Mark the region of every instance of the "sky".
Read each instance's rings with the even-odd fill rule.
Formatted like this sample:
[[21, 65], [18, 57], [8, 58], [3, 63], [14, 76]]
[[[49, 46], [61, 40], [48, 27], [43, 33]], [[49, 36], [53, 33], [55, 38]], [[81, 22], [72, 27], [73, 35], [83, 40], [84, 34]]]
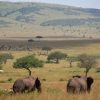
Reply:
[[100, 0], [0, 0], [0, 1], [4, 1], [17, 2], [37, 2], [48, 3], [61, 4], [67, 5], [80, 7], [87, 8], [99, 8], [100, 10]]

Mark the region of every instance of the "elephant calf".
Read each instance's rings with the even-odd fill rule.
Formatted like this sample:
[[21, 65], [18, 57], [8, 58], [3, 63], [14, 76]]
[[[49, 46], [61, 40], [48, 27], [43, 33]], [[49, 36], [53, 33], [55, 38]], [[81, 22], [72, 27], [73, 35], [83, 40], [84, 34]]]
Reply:
[[36, 88], [38, 91], [39, 92], [41, 92], [41, 83], [39, 79], [38, 78], [30, 77], [32, 76], [28, 77], [27, 77], [19, 79], [16, 80], [13, 85], [13, 92], [16, 93], [22, 93], [26, 91], [28, 92], [35, 91]]
[[70, 93], [84, 93], [82, 92], [86, 93], [84, 92], [90, 92], [91, 88], [91, 86], [93, 83], [93, 78], [91, 77], [83, 77], [79, 76], [75, 76], [73, 77], [68, 81], [67, 86], [67, 92]]

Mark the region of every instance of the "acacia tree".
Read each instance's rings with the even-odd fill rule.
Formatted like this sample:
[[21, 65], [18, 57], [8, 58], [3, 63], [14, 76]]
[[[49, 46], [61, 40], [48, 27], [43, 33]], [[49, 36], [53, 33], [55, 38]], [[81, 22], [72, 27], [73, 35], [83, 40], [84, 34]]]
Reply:
[[50, 47], [44, 47], [41, 49], [47, 52], [46, 54], [48, 55], [48, 52], [52, 50], [52, 48]]
[[87, 77], [87, 74], [91, 68], [95, 66], [96, 65], [96, 61], [94, 57], [92, 56], [90, 56], [86, 54], [82, 54], [78, 56], [78, 58], [80, 62], [80, 67], [82, 67], [86, 69], [85, 74]]
[[2, 62], [4, 62], [5, 65], [8, 59], [13, 59], [13, 56], [11, 54], [5, 53], [4, 54], [0, 54], [0, 62], [4, 63]]
[[28, 70], [29, 74], [29, 76], [31, 76], [31, 72], [30, 68], [32, 68], [43, 67], [43, 62], [40, 60], [39, 60], [32, 55], [31, 56], [27, 56], [17, 59], [15, 63], [14, 61], [13, 67], [16, 68], [23, 68], [27, 70]]
[[2, 53], [4, 54], [0, 54], [0, 70], [2, 70], [3, 66], [4, 63], [5, 65], [8, 59], [13, 59], [13, 56], [12, 55], [7, 53]]
[[78, 59], [77, 57], [68, 56], [67, 59], [68, 63], [69, 61], [70, 67], [72, 67], [72, 63], [79, 60]]
[[64, 59], [67, 57], [67, 54], [59, 52], [60, 51], [55, 51], [57, 52], [53, 52], [49, 54], [47, 60], [48, 58], [48, 61], [52, 60], [56, 62], [57, 63], [59, 63], [59, 60]]
[[37, 40], [38, 38], [39, 40], [43, 38], [42, 36], [36, 36]]

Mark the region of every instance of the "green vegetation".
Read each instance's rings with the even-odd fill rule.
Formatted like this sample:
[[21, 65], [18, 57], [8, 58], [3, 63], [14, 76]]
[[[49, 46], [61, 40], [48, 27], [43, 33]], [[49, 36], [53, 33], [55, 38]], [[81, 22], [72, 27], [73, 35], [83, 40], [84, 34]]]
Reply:
[[0, 70], [2, 70], [3, 66], [3, 62], [5, 65], [8, 59], [13, 59], [13, 58], [12, 54], [5, 53], [1, 53], [3, 54], [0, 54]]
[[[9, 51], [9, 53], [13, 55], [14, 59], [10, 60], [9, 59], [3, 68], [4, 72], [5, 73], [0, 73], [0, 100], [32, 100], [30, 99], [37, 100], [59, 100], [67, 100], [65, 99], [72, 100], [84, 100], [82, 99], [91, 100], [92, 97], [92, 100], [100, 100], [100, 95], [99, 97], [100, 89], [99, 85], [100, 83], [100, 73], [97, 73], [95, 67], [91, 67], [91, 71], [90, 69], [88, 75], [89, 76], [93, 77], [95, 82], [94, 83], [92, 87], [92, 91], [88, 94], [75, 95], [71, 95], [66, 92], [66, 86], [68, 79], [75, 75], [80, 75], [84, 76], [84, 67], [80, 68], [76, 64], [80, 62], [75, 61], [73, 64], [73, 67], [69, 68], [69, 61], [66, 61], [67, 59], [59, 61], [59, 64], [51, 63], [44, 63], [44, 67], [42, 68], [36, 68], [32, 67], [31, 71], [33, 76], [35, 77], [39, 77], [42, 83], [42, 90], [41, 94], [39, 94], [36, 92], [27, 94], [27, 93], [24, 94], [12, 95], [13, 93], [11, 87], [12, 89], [13, 84], [16, 79], [21, 78], [26, 76], [27, 70], [24, 70], [20, 68], [17, 69], [13, 68], [13, 63], [17, 60], [15, 59], [20, 59], [20, 58], [35, 54], [36, 57], [44, 62], [47, 60], [47, 56], [43, 55], [38, 56], [38, 52], [43, 52], [43, 50], [39, 49], [34, 49], [31, 51]], [[67, 53], [71, 58], [74, 57], [78, 57], [78, 55], [85, 53], [91, 56], [95, 57], [100, 55], [100, 43], [92, 43], [87, 45], [85, 45], [73, 46], [75, 42], [73, 40], [73, 45], [70, 46], [72, 47], [65, 47], [61, 49], [52, 49], [52, 51], [50, 54], [53, 52], [58, 51], [62, 53]], [[100, 64], [100, 57], [98, 57], [96, 58], [98, 63], [97, 67], [99, 68]], [[8, 53], [8, 51], [0, 51], [3, 53]], [[85, 43], [87, 44], [87, 42]]]
[[70, 67], [73, 67], [72, 63], [80, 60], [77, 58], [79, 57], [69, 56], [67, 58], [68, 63], [69, 61]]
[[0, 57], [0, 62], [4, 62], [6, 65], [7, 60], [9, 59], [13, 59], [13, 56], [11, 54], [5, 53], [3, 54], [1, 54]]
[[[91, 21], [95, 20], [93, 19], [90, 20], [86, 19], [79, 19], [75, 18], [77, 19], [63, 19], [51, 20], [41, 23], [41, 26], [59, 26], [57, 25], [64, 26], [76, 26], [85, 25], [87, 23], [85, 22], [90, 23], [91, 23]], [[98, 21], [100, 20], [99, 18]], [[94, 22], [93, 21], [93, 23], [94, 23]]]
[[[99, 38], [100, 34], [100, 9], [86, 9], [67, 6], [54, 5], [50, 4], [26, 3], [16, 3], [0, 2], [0, 36], [5, 38], [9, 36], [11, 40], [0, 40], [0, 69], [3, 68], [4, 72], [0, 71], [0, 100], [67, 100], [65, 99], [72, 100], [100, 100], [100, 72], [100, 39], [94, 40], [95, 37]], [[94, 78], [95, 81], [92, 87], [90, 94], [70, 95], [66, 92], [66, 83], [72, 76], [76, 75], [80, 75], [84, 76], [84, 70], [85, 68], [85, 73]], [[41, 81], [42, 85], [42, 94], [36, 93], [38, 92], [13, 95], [12, 88], [14, 81], [19, 78], [25, 77], [27, 70], [29, 75], [34, 75], [34, 77], [38, 77]], [[59, 41], [48, 41], [48, 39], [52, 39], [56, 40], [60, 37], [65, 39], [65, 40]], [[19, 40], [20, 39], [27, 39], [27, 41], [18, 40], [14, 41], [13, 39], [16, 39], [17, 36]], [[46, 51], [47, 55], [39, 55], [39, 53]], [[96, 64], [96, 60], [98, 62], [96, 68], [93, 66]], [[66, 40], [70, 38], [72, 39], [74, 38], [75, 40]], [[47, 61], [47, 59], [50, 63], [42, 63]], [[48, 53], [49, 52], [52, 48], [52, 52]], [[70, 62], [70, 68], [68, 67]], [[43, 66], [43, 68], [37, 68]], [[12, 39], [11, 37], [16, 37]], [[81, 39], [86, 39], [82, 41]], [[88, 55], [83, 55], [85, 53]], [[67, 56], [67, 54], [70, 55], [71, 56]], [[52, 64], [51, 62], [56, 62]], [[81, 68], [77, 65], [79, 64]], [[80, 40], [75, 39], [79, 38]], [[44, 40], [47, 39], [47, 41]]]
[[13, 66], [15, 68], [23, 68], [27, 70], [28, 70], [29, 74], [29, 76], [31, 76], [31, 72], [30, 68], [32, 68], [43, 67], [43, 62], [39, 60], [33, 56], [28, 56], [24, 57], [17, 59]]
[[52, 60], [57, 63], [59, 63], [59, 60], [64, 59], [68, 56], [64, 53], [57, 51], [55, 52], [53, 52], [49, 54], [47, 59], [49, 60], [47, 61], [52, 61]]
[[47, 52], [46, 54], [48, 55], [49, 51], [53, 50], [52, 49], [51, 47], [44, 47], [41, 49]]
[[95, 58], [86, 54], [81, 54], [80, 56], [79, 54], [79, 58], [78, 56], [80, 63], [80, 67], [82, 67], [86, 69], [85, 73], [87, 73], [84, 75], [88, 76], [87, 75], [90, 69], [96, 65], [96, 61]]

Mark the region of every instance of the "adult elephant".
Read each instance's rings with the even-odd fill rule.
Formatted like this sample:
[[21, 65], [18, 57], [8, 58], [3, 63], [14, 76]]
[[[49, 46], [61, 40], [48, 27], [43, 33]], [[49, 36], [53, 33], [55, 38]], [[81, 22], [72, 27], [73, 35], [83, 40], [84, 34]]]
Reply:
[[86, 93], [84, 92], [90, 92], [91, 88], [91, 84], [92, 85], [94, 80], [93, 79], [92, 77], [83, 77], [79, 76], [75, 76], [73, 77], [68, 81], [67, 86], [67, 92], [70, 93], [84, 93], [82, 92]]
[[30, 76], [28, 77], [27, 77], [19, 79], [16, 80], [13, 85], [13, 92], [16, 93], [24, 93], [26, 90], [28, 92], [35, 91], [36, 88], [38, 92], [41, 92], [41, 83], [39, 79], [37, 78], [35, 78]]

